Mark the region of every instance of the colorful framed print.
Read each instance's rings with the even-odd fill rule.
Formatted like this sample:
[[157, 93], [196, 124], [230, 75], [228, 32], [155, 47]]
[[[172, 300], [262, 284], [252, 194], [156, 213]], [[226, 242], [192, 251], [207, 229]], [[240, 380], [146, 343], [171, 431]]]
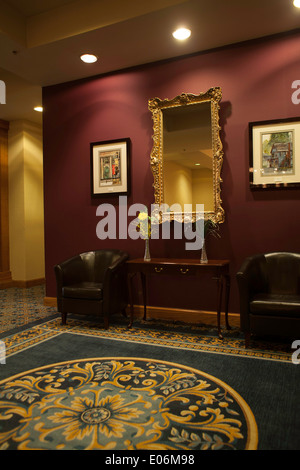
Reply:
[[289, 119], [257, 122], [249, 123], [250, 162], [249, 169], [250, 185], [251, 189], [277, 189], [300, 187], [300, 118], [293, 118]]
[[130, 180], [129, 176], [130, 168], [130, 138], [109, 141], [97, 142], [90, 143], [91, 167], [91, 184], [92, 196], [109, 195], [109, 194], [118, 195], [125, 195], [129, 193], [129, 188]]

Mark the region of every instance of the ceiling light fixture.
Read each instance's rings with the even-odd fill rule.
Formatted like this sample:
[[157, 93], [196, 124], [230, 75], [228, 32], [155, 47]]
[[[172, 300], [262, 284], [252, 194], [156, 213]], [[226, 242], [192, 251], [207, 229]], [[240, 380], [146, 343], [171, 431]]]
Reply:
[[294, 0], [293, 3], [295, 7], [300, 8], [300, 0]]
[[34, 110], [38, 112], [43, 112], [43, 107], [39, 106], [35, 106], [37, 107], [34, 107]]
[[180, 28], [173, 32], [173, 37], [176, 39], [180, 40], [184, 40], [190, 37], [191, 33], [191, 31], [189, 29], [185, 28]]
[[97, 61], [98, 60], [97, 56], [96, 56], [93, 54], [82, 54], [80, 57], [83, 62], [88, 63], [93, 63]]

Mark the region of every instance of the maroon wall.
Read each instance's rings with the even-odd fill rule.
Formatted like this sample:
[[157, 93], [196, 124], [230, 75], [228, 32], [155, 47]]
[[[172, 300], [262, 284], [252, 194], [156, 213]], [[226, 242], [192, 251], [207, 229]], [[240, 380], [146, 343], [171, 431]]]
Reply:
[[[221, 86], [223, 93], [220, 114], [225, 155], [222, 174], [222, 198], [227, 220], [221, 227], [221, 239], [209, 238], [208, 243], [208, 255], [212, 258], [230, 258], [232, 283], [230, 311], [239, 312], [238, 295], [235, 274], [245, 257], [254, 253], [277, 250], [300, 251], [300, 190], [250, 191], [248, 174], [249, 162], [248, 122], [300, 116], [300, 106], [292, 103], [292, 83], [299, 78], [300, 33], [247, 43], [163, 63], [153, 64], [100, 77], [44, 88], [43, 92], [44, 118], [44, 165], [46, 270], [47, 296], [54, 297], [56, 293], [53, 265], [81, 251], [104, 247], [119, 247], [129, 252], [131, 257], [143, 256], [143, 240], [99, 240], [96, 235], [96, 226], [99, 220], [95, 210], [100, 203], [113, 202], [118, 208], [118, 197], [92, 200], [90, 193], [90, 142], [109, 140], [130, 137], [132, 144], [131, 173], [132, 191], [127, 204], [144, 203], [149, 207], [153, 201], [153, 179], [149, 163], [153, 135], [151, 114], [148, 110], [148, 98], [172, 98], [184, 91], [197, 94], [215, 86]], [[154, 305], [213, 310], [215, 306], [215, 286], [205, 279], [202, 291], [194, 280], [165, 279], [164, 283], [152, 281], [151, 302]], [[157, 241], [151, 240], [151, 256], [201, 257], [198, 252], [185, 252], [184, 241]]]

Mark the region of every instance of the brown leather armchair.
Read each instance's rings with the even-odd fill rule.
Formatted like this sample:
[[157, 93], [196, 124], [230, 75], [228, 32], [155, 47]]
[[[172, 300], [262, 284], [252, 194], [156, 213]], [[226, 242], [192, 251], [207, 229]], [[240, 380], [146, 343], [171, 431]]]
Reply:
[[241, 329], [245, 334], [245, 344], [247, 348], [250, 340], [251, 333], [259, 335], [272, 335], [283, 336], [300, 339], [300, 254], [284, 252], [275, 252], [273, 253], [261, 254], [252, 256], [246, 259], [237, 274], [237, 280], [239, 289], [240, 301], [240, 313]]
[[126, 308], [128, 304], [128, 290], [125, 264], [129, 254], [119, 250], [107, 249], [86, 252], [78, 255], [59, 264], [54, 267], [56, 277], [57, 289], [57, 306], [58, 310], [62, 315], [62, 323], [66, 324], [67, 313], [71, 313], [102, 316], [104, 317], [104, 325], [106, 329], [109, 327], [109, 317], [115, 313], [121, 312], [126, 316]]

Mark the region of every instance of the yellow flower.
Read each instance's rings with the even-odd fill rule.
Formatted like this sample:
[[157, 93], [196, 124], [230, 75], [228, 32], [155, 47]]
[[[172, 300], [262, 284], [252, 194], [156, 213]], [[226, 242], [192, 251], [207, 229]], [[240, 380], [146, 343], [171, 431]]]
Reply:
[[146, 220], [148, 218], [148, 214], [144, 212], [140, 212], [138, 216], [139, 219], [142, 220]]
[[142, 235], [142, 236], [144, 239], [151, 238], [151, 217], [147, 215], [149, 214], [146, 212], [140, 212], [138, 216], [138, 218], [140, 222], [138, 225], [139, 230]]

